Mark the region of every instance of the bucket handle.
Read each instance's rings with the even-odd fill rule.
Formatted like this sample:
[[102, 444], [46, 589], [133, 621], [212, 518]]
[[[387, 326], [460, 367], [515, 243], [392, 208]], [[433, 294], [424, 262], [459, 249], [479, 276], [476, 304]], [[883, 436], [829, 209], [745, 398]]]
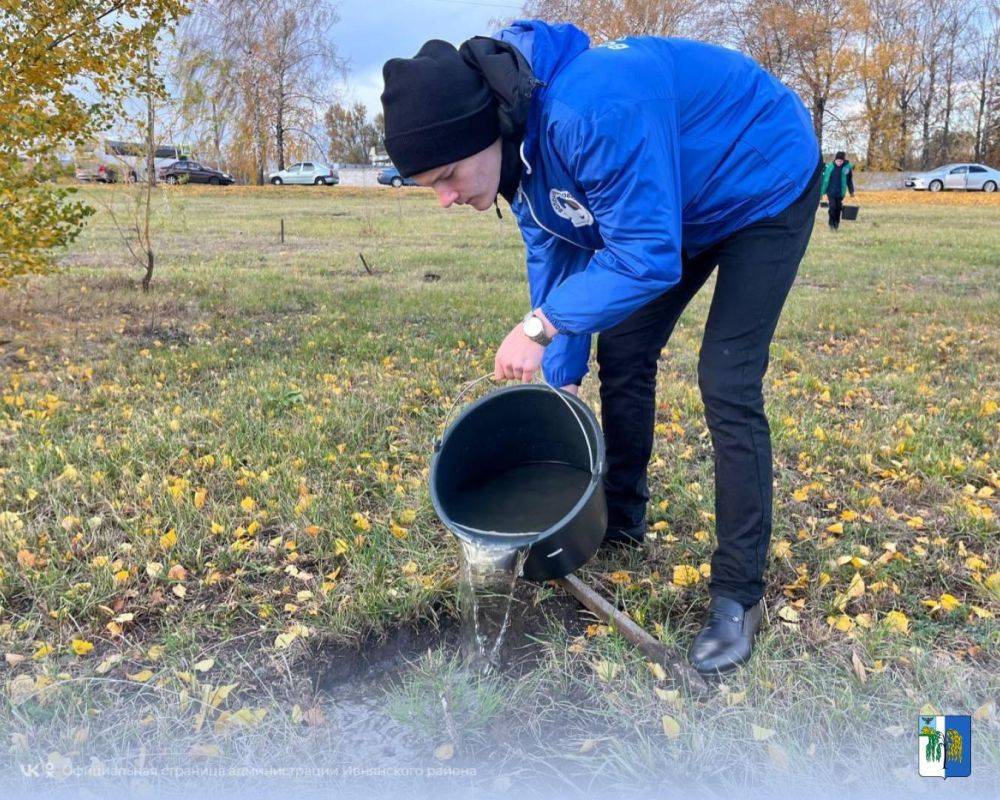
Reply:
[[[590, 440], [580, 416], [563, 393], [554, 387], [543, 377], [540, 383], [549, 388], [566, 406], [573, 415], [579, 426], [588, 451], [588, 457], [591, 475], [597, 470], [597, 466], [592, 446]], [[492, 378], [494, 373], [489, 373], [472, 381], [462, 388], [449, 409], [445, 419], [444, 431], [448, 429], [455, 410], [458, 406], [460, 400], [473, 388], [484, 381]], [[440, 449], [442, 438], [437, 438], [434, 443], [435, 453]]]

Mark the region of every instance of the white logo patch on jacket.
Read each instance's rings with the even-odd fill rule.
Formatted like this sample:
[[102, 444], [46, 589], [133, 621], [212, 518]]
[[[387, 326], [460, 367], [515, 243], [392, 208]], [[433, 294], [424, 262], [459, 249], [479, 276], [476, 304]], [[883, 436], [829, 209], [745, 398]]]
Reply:
[[593, 217], [590, 211], [571, 195], [568, 191], [559, 189], [552, 189], [549, 194], [551, 203], [554, 210], [560, 217], [567, 219], [572, 223], [574, 227], [590, 226], [594, 221]]

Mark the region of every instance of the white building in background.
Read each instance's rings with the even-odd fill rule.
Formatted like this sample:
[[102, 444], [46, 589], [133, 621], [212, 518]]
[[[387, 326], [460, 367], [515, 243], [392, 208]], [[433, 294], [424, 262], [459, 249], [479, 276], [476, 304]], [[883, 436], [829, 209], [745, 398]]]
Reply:
[[369, 163], [373, 166], [391, 166], [391, 160], [386, 152], [382, 149], [375, 146], [369, 147]]

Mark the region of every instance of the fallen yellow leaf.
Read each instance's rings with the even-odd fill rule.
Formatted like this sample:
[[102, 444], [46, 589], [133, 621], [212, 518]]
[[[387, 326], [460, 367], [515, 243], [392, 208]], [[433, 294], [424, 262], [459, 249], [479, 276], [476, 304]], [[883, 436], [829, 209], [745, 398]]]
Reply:
[[677, 739], [680, 734], [681, 730], [679, 722], [672, 716], [664, 713], [661, 718], [662, 727], [665, 734], [669, 739]]

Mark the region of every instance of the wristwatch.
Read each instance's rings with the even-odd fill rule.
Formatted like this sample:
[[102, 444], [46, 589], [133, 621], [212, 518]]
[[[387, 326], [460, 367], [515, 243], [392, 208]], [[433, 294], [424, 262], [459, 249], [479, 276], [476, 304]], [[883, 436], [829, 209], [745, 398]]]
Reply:
[[551, 343], [552, 339], [546, 334], [544, 324], [541, 318], [535, 315], [533, 311], [529, 311], [522, 320], [522, 329], [524, 333], [528, 338], [544, 347]]

